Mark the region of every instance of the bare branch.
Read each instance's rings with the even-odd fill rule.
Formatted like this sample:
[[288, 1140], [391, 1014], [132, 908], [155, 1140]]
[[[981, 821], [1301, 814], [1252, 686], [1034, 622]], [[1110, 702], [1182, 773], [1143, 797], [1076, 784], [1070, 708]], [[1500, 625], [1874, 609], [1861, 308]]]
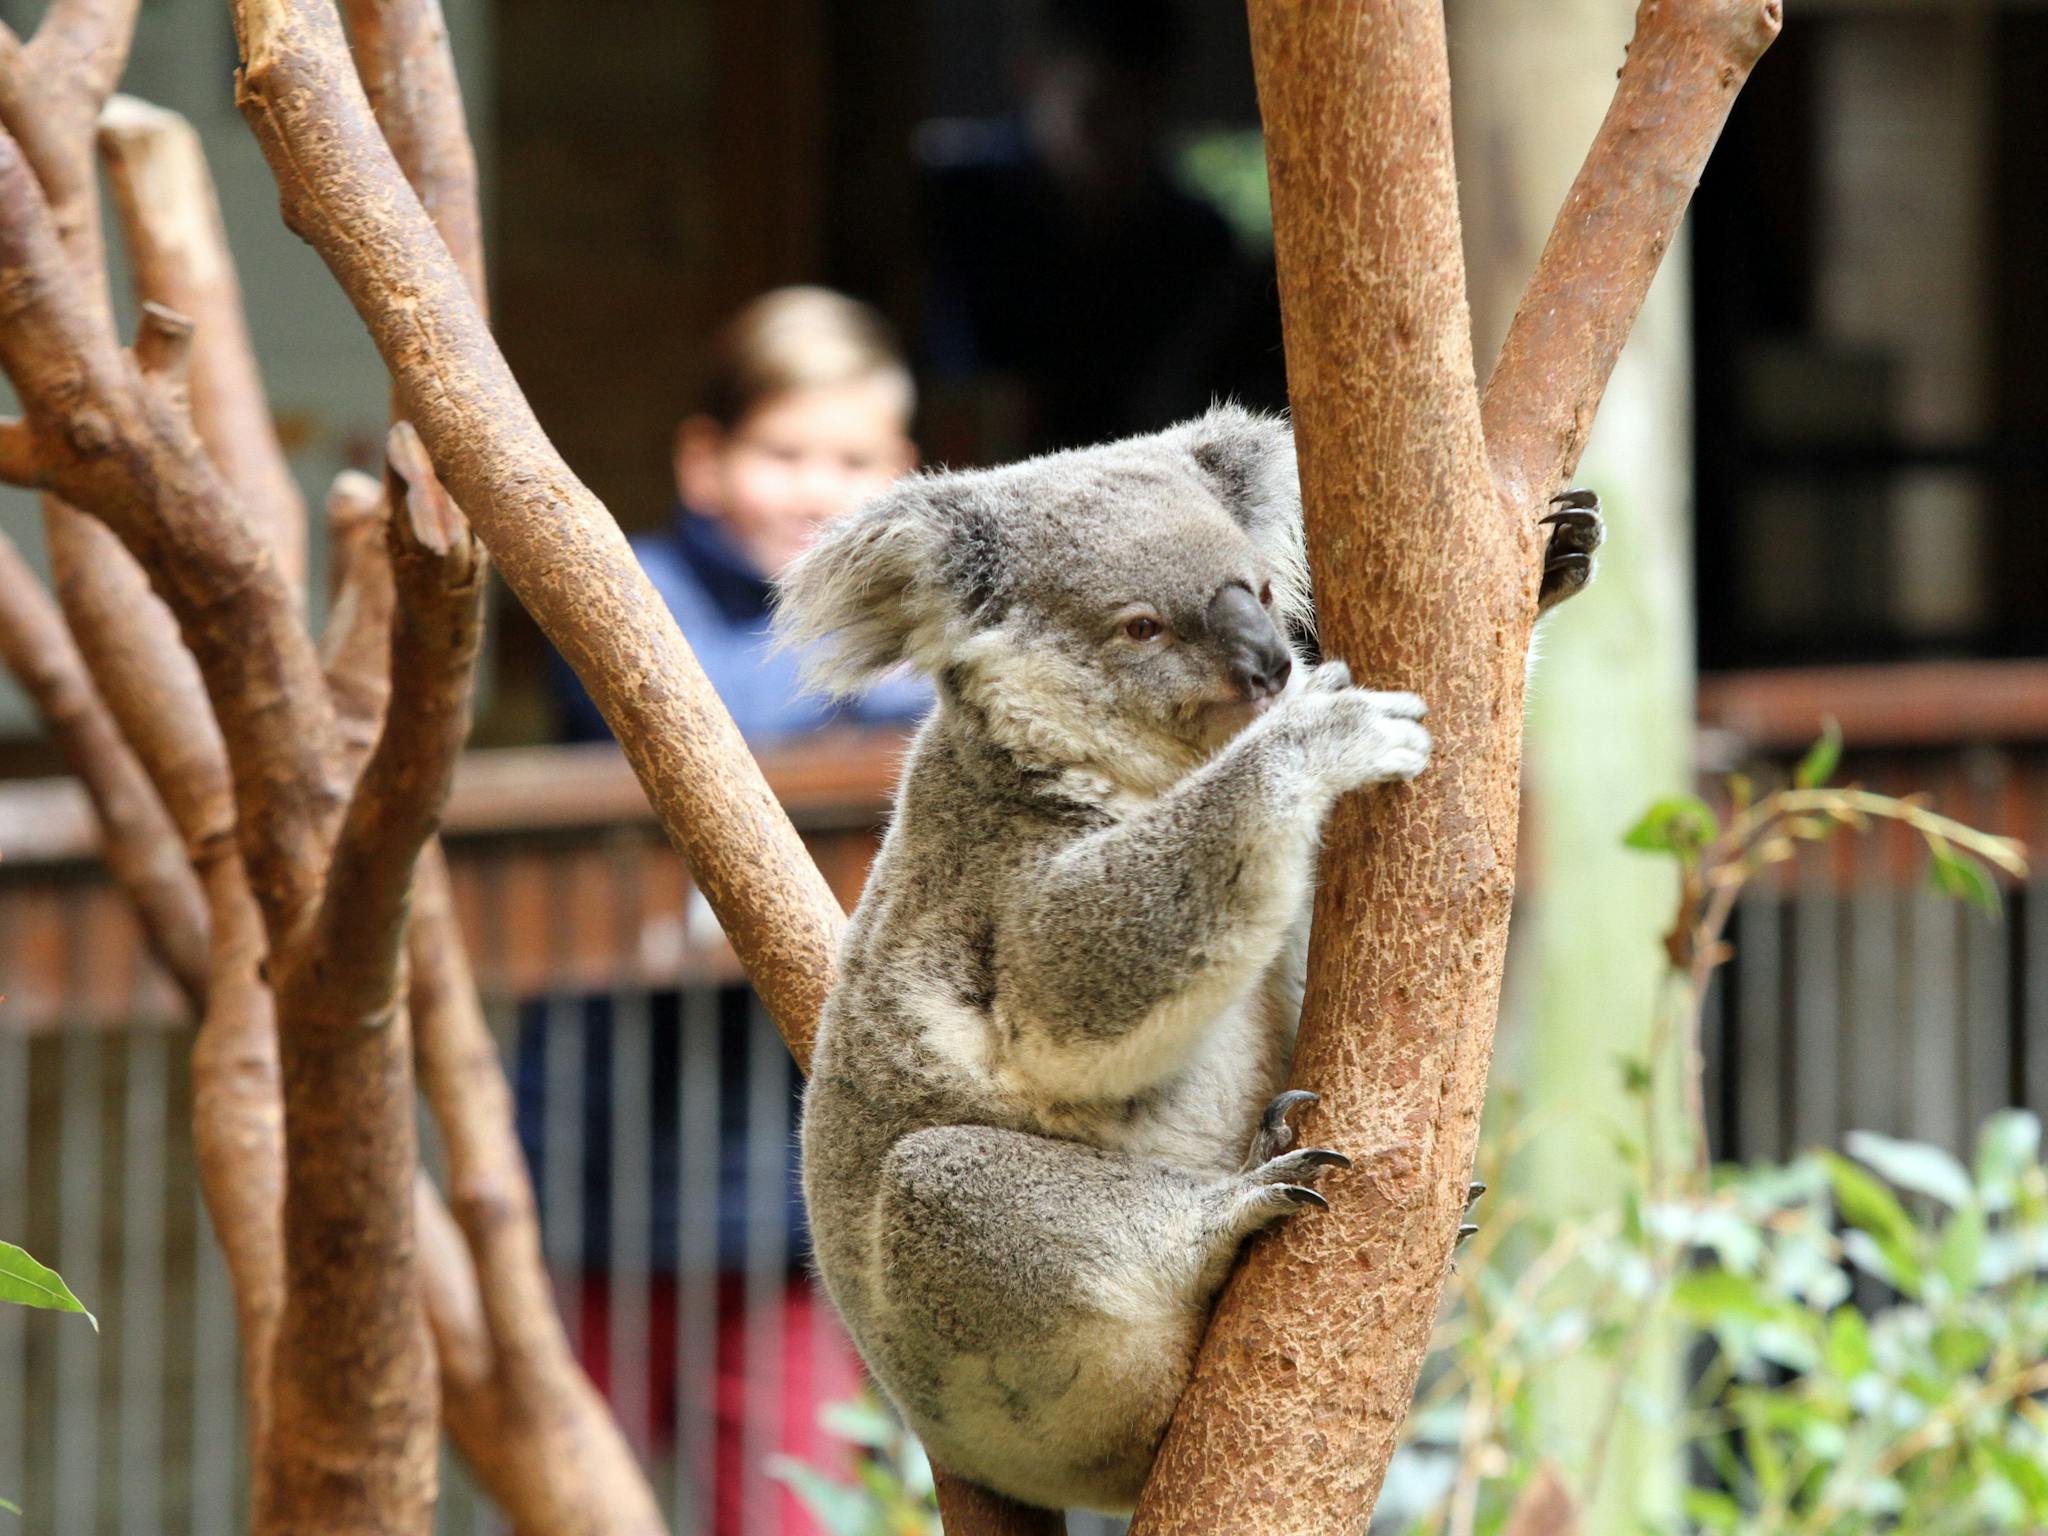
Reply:
[[[274, 1414], [271, 1382], [277, 1340], [285, 1303], [284, 1129], [275, 1005], [265, 972], [268, 949], [263, 920], [237, 849], [222, 839], [203, 869], [212, 920], [212, 957], [204, 1019], [193, 1049], [194, 1138], [200, 1181], [216, 1240], [225, 1254], [237, 1308], [253, 1509], [271, 1509], [269, 1440]], [[217, 771], [225, 787], [225, 763]]]
[[958, 1478], [942, 1475], [937, 1486], [944, 1536], [1061, 1536], [1067, 1527], [1062, 1513], [1026, 1506]]
[[38, 462], [32, 433], [25, 422], [17, 418], [0, 419], [0, 481], [23, 488], [35, 488], [40, 484]]
[[665, 826], [688, 860], [752, 978], [802, 1062], [829, 980], [844, 919], [611, 516], [574, 477], [541, 432], [453, 263], [375, 129], [328, 0], [243, 0], [236, 12], [244, 53], [240, 102], [279, 181], [285, 217], [320, 252], [363, 317], [396, 381], [403, 411], [516, 594], [575, 668], [623, 742]]
[[1561, 485], [1576, 466], [1610, 374], [1740, 89], [1782, 25], [1782, 0], [1644, 0], [1612, 105], [1561, 210], [1488, 382], [1482, 411], [1497, 482], [1511, 507], [1526, 513]]
[[154, 301], [146, 301], [142, 304], [135, 341], [131, 344], [131, 352], [143, 376], [162, 391], [174, 407], [183, 408], [186, 404], [186, 382], [193, 332], [192, 320], [172, 308]]
[[92, 290], [85, 298], [104, 313], [108, 304], [103, 289], [104, 251], [92, 164], [91, 125], [124, 69], [140, 0], [53, 0], [34, 36], [23, 46], [10, 35], [0, 50], [0, 123], [20, 144], [48, 198], [51, 215], [66, 250]]
[[450, 1203], [474, 1264], [474, 1280], [466, 1295], [445, 1277], [431, 1283], [429, 1302], [442, 1350], [445, 1411], [450, 1430], [468, 1461], [518, 1530], [649, 1536], [664, 1529], [643, 1475], [603, 1403], [574, 1359], [553, 1300], [541, 1253], [533, 1192], [498, 1054], [477, 1000], [438, 845], [430, 843], [419, 861], [407, 948], [410, 961], [409, 999], [419, 1076], [446, 1148]]
[[225, 237], [219, 205], [197, 133], [182, 116], [131, 97], [114, 96], [98, 119], [98, 144], [141, 299], [155, 299], [192, 318], [195, 327], [189, 385], [193, 425], [236, 500], [272, 544], [288, 584], [296, 594], [304, 589], [307, 528], [306, 507], [277, 437], [249, 336], [236, 270]]
[[95, 687], [57, 607], [12, 544], [0, 536], [0, 655], [33, 701], [49, 733], [88, 792], [102, 828], [104, 856], [115, 879], [131, 900], [155, 949], [197, 1015], [203, 1006], [208, 971], [206, 902], [174, 824]]
[[481, 312], [487, 308], [476, 162], [464, 119], [462, 96], [439, 0], [346, 0], [346, 15], [357, 68], [376, 121], [396, 161], [446, 245]]
[[387, 534], [387, 503], [383, 485], [359, 471], [345, 470], [332, 482], [326, 504], [330, 533], [329, 552], [333, 593], [321, 648], [323, 668], [334, 704], [345, 757], [343, 776], [352, 785], [380, 730], [388, 697], [392, 610], [395, 602]]
[[[467, 729], [485, 569], [480, 546], [462, 528], [445, 540], [439, 519], [392, 518], [392, 570], [397, 597], [391, 643], [391, 692], [381, 733], [347, 808], [314, 924], [284, 955], [279, 985], [280, 1017], [285, 1020], [287, 1307], [275, 1361], [276, 1416], [270, 1452], [274, 1512], [262, 1528], [278, 1531], [424, 1529], [430, 1518], [439, 1420], [414, 1243], [415, 1155], [410, 1043], [398, 992], [409, 889], [416, 857], [435, 829]], [[350, 1234], [350, 1263], [336, 1266], [328, 1249], [335, 1232]], [[418, 485], [415, 499], [431, 501], [433, 490]]]
[[327, 769], [334, 756], [334, 725], [314, 653], [268, 549], [253, 536], [202, 449], [140, 376], [101, 316], [88, 306], [58, 243], [38, 189], [12, 139], [0, 135], [0, 266], [12, 279], [0, 304], [0, 360], [15, 385], [45, 461], [47, 483], [68, 501], [88, 509], [114, 529], [157, 584], [196, 659], [230, 751], [244, 854], [273, 939], [291, 932], [311, 911], [340, 801]]

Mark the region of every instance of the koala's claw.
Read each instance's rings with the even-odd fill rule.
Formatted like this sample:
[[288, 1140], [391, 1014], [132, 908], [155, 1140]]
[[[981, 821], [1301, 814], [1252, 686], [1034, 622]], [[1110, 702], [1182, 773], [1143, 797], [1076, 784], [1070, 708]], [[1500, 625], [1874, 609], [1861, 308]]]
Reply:
[[1329, 1207], [1329, 1201], [1314, 1189], [1305, 1186], [1291, 1185], [1282, 1185], [1279, 1191], [1296, 1205], [1313, 1205], [1326, 1211]]
[[1464, 1223], [1459, 1227], [1457, 1237], [1454, 1246], [1460, 1246], [1479, 1230], [1478, 1226], [1473, 1223]]
[[1469, 1184], [1466, 1203], [1467, 1209], [1487, 1192], [1489, 1186], [1485, 1182], [1474, 1181]]
[[1247, 1171], [1260, 1165], [1293, 1146], [1295, 1134], [1287, 1118], [1295, 1109], [1319, 1102], [1319, 1095], [1305, 1090], [1290, 1090], [1277, 1095], [1264, 1109], [1245, 1164]]
[[1552, 498], [1552, 505], [1560, 508], [1538, 519], [1552, 530], [1546, 551], [1538, 604], [1540, 613], [1580, 591], [1590, 579], [1593, 567], [1592, 556], [1604, 540], [1604, 526], [1596, 492], [1578, 487]]

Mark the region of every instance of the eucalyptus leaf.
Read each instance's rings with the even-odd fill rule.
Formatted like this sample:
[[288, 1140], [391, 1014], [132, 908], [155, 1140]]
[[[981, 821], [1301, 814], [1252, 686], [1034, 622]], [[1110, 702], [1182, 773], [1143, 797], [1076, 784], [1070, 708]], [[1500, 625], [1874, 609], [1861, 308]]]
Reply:
[[833, 1480], [793, 1457], [777, 1455], [767, 1458], [763, 1466], [769, 1476], [784, 1483], [829, 1536], [871, 1536], [876, 1527], [873, 1502], [863, 1490]]
[[[1827, 1158], [1831, 1181], [1844, 1219], [1872, 1240], [1892, 1270], [1891, 1284], [1917, 1293], [1921, 1271], [1918, 1231], [1898, 1200], [1884, 1184], [1846, 1158], [1830, 1153]], [[1853, 1252], [1845, 1240], [1845, 1251]]]
[[1825, 1358], [1828, 1370], [1843, 1382], [1851, 1381], [1872, 1369], [1874, 1364], [1868, 1328], [1860, 1311], [1854, 1307], [1845, 1305], [1836, 1309], [1829, 1317], [1825, 1347]]
[[1910, 1192], [1930, 1196], [1955, 1210], [1972, 1204], [1976, 1190], [1964, 1165], [1945, 1149], [1926, 1143], [1905, 1140], [1867, 1131], [1852, 1131], [1844, 1138], [1847, 1151], [1893, 1185]]
[[1930, 842], [1930, 879], [1935, 888], [1953, 898], [1976, 907], [1995, 918], [2002, 916], [2002, 905], [1996, 884], [1984, 866], [1972, 856], [1957, 850], [1945, 842]]
[[1807, 752], [1795, 769], [1794, 781], [1797, 788], [1808, 789], [1824, 786], [1834, 775], [1842, 754], [1843, 738], [1838, 722], [1830, 716], [1824, 722], [1822, 735]]
[[1975, 1173], [1980, 1198], [1988, 1211], [2001, 1212], [2013, 1206], [2022, 1175], [2039, 1162], [2042, 1140], [2041, 1120], [2030, 1111], [2011, 1109], [1990, 1116], [1978, 1134], [1975, 1158]]
[[84, 1316], [97, 1332], [97, 1320], [77, 1299], [56, 1272], [40, 1264], [22, 1249], [10, 1243], [0, 1242], [0, 1300], [37, 1308], [74, 1313]]
[[1688, 853], [1711, 841], [1719, 832], [1718, 819], [1710, 806], [1697, 795], [1681, 794], [1657, 800], [1623, 838], [1625, 846], [1642, 851]]
[[1977, 1287], [1986, 1238], [1986, 1223], [1983, 1211], [1973, 1204], [1956, 1211], [1944, 1228], [1936, 1250], [1935, 1265], [1957, 1295], [1966, 1295]]

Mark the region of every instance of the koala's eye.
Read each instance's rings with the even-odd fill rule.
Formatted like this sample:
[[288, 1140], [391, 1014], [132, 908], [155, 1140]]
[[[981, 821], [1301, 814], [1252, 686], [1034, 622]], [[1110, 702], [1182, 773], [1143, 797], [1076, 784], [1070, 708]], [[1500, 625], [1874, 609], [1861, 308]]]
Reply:
[[1152, 641], [1164, 633], [1164, 626], [1158, 619], [1141, 615], [1129, 619], [1124, 626], [1124, 631], [1128, 638], [1135, 642], [1143, 643]]
[[1264, 606], [1271, 606], [1273, 595], [1271, 583], [1267, 580], [1261, 587], [1259, 594], [1259, 601]]

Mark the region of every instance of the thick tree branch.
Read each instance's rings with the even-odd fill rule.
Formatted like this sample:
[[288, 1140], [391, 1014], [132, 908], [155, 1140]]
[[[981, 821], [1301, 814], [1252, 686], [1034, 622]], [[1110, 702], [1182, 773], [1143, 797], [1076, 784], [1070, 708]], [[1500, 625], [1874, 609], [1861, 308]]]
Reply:
[[[88, 283], [103, 282], [104, 250], [93, 171], [92, 124], [124, 70], [140, 0], [53, 0], [35, 34], [25, 46], [10, 33], [0, 36], [0, 123], [15, 137], [39, 177], [62, 242]], [[104, 296], [88, 297], [105, 308]]]
[[487, 312], [485, 271], [476, 164], [464, 117], [463, 100], [439, 0], [344, 0], [355, 63], [375, 119], [397, 163], [433, 223], [482, 313]]
[[[1434, 764], [1415, 785], [1341, 803], [1327, 833], [1294, 1082], [1323, 1094], [1303, 1136], [1378, 1156], [1332, 1190], [1332, 1212], [1255, 1243], [1219, 1307], [1132, 1529], [1143, 1536], [1182, 1531], [1351, 1532], [1365, 1528], [1427, 1346], [1474, 1153], [1499, 994], [1515, 859], [1521, 698], [1541, 536], [1528, 507], [1573, 460], [1614, 357], [1710, 140], [1679, 126], [1689, 116], [1717, 127], [1748, 57], [1718, 73], [1659, 65], [1659, 43], [1602, 135], [1603, 177], [1632, 177], [1621, 143], [1648, 134], [1651, 183], [1674, 174], [1663, 146], [1696, 142], [1675, 207], [1663, 186], [1608, 190], [1581, 180], [1493, 380], [1500, 465], [1489, 460], [1474, 389], [1450, 142], [1442, 15], [1434, 0], [1360, 0], [1321, 8], [1252, 0], [1252, 35], [1272, 183], [1288, 362], [1322, 641], [1372, 685], [1416, 688], [1431, 704]], [[1651, 0], [1643, 16], [1723, 14], [1726, 0]], [[1643, 213], [1620, 216], [1630, 197], [1656, 191]]]
[[115, 96], [99, 114], [97, 141], [140, 295], [190, 316], [194, 326], [189, 385], [193, 425], [235, 499], [269, 539], [292, 591], [304, 590], [307, 524], [305, 505], [277, 437], [249, 336], [238, 281], [215, 192], [198, 136], [184, 117], [132, 97]]
[[[395, 603], [391, 644], [392, 687], [381, 734], [349, 802], [313, 927], [286, 954], [279, 985], [286, 1106], [287, 1304], [276, 1355], [271, 1531], [427, 1529], [431, 1522], [439, 1418], [414, 1239], [415, 1149], [410, 1043], [400, 999], [401, 949], [415, 859], [435, 829], [467, 730], [470, 692], [481, 629], [483, 552], [456, 518], [451, 522], [418, 452], [394, 429], [394, 453], [411, 492], [390, 520]], [[336, 1233], [349, 1234], [350, 1263], [336, 1266], [328, 1250]]]
[[1366, 0], [1316, 7], [1252, 0], [1253, 50], [1271, 174], [1287, 359], [1322, 644], [1371, 686], [1415, 689], [1428, 701], [1436, 754], [1422, 780], [1340, 802], [1326, 833], [1304, 1012], [1291, 1081], [1323, 1095], [1301, 1132], [1305, 1141], [1349, 1149], [1361, 1170], [1331, 1187], [1332, 1211], [1255, 1243], [1222, 1300], [1137, 1514], [1135, 1531], [1357, 1532], [1365, 1527], [1421, 1364], [1463, 1202], [1483, 1093], [1512, 890], [1522, 677], [1535, 588], [1520, 534], [1496, 502], [1481, 434], [1460, 250], [1442, 14], [1435, 0]]
[[0, 140], [0, 357], [22, 400], [46, 486], [101, 519], [119, 535], [172, 609], [199, 668], [229, 748], [244, 854], [274, 942], [310, 916], [340, 802], [327, 766], [334, 756], [334, 725], [315, 655], [267, 547], [254, 537], [190, 429], [144, 380], [99, 313], [87, 303], [59, 245], [39, 190], [11, 136]]
[[240, 102], [279, 181], [286, 221], [317, 248], [359, 310], [396, 381], [402, 406], [508, 583], [579, 674], [619, 736], [669, 834], [683, 851], [751, 976], [802, 1061], [829, 980], [843, 919], [828, 890], [609, 514], [575, 478], [544, 436], [493, 343], [461, 275], [382, 142], [354, 74], [329, 0], [242, 0], [235, 10], [244, 53]]
[[411, 967], [409, 998], [420, 1080], [446, 1147], [449, 1200], [474, 1269], [474, 1284], [465, 1291], [438, 1280], [428, 1303], [442, 1344], [444, 1406], [451, 1431], [469, 1463], [518, 1531], [565, 1536], [654, 1536], [665, 1529], [641, 1471], [606, 1408], [573, 1357], [554, 1303], [541, 1253], [533, 1192], [497, 1050], [477, 1000], [439, 848], [431, 843], [420, 859], [407, 947]]
[[58, 608], [10, 541], [0, 536], [0, 657], [24, 688], [70, 769], [86, 787], [102, 829], [104, 855], [115, 879], [134, 906], [153, 947], [197, 1016], [204, 1004], [208, 966], [206, 901], [176, 828], [142, 766], [95, 687]]
[[1609, 377], [1741, 86], [1782, 25], [1782, 0], [1643, 0], [1613, 103], [1561, 210], [1484, 393], [1483, 420], [1496, 479], [1510, 505], [1525, 512], [1560, 486], [1576, 466]]

